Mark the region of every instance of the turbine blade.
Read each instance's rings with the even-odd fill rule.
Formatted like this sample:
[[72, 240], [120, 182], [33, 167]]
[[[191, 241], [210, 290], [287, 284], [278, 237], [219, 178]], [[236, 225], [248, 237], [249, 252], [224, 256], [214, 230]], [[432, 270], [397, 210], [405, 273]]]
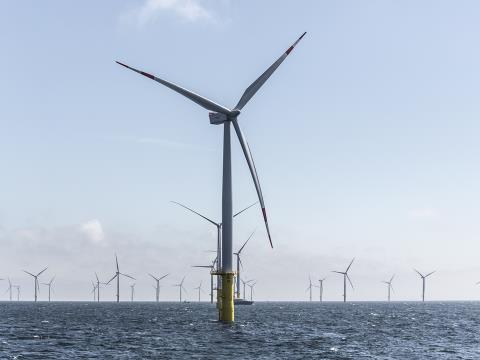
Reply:
[[148, 275], [152, 277], [154, 280], [159, 281], [159, 279], [158, 279], [153, 275], [149, 273]]
[[234, 218], [242, 213], [252, 207], [258, 203], [258, 201], [252, 204], [240, 211], [234, 214], [233, 217]]
[[159, 280], [161, 280], [168, 276], [169, 274], [169, 273], [159, 278]]
[[353, 290], [354, 288], [353, 284], [349, 276], [347, 275], [349, 274], [345, 274], [345, 275], [347, 278], [352, 288]]
[[197, 266], [193, 266], [191, 267], [200, 268], [212, 268], [212, 265], [195, 265]]
[[420, 277], [424, 278], [422, 277], [424, 277], [418, 270], [414, 269], [414, 271], [418, 273]]
[[425, 275], [425, 277], [427, 277], [431, 275], [437, 271], [433, 271], [433, 272], [428, 273], [430, 274]]
[[116, 274], [105, 284], [107, 285], [113, 280], [117, 277], [117, 274]]
[[243, 264], [241, 259], [239, 256], [239, 261], [242, 271], [243, 269]]
[[245, 242], [240, 249], [237, 254], [240, 255], [241, 252], [250, 239], [251, 239], [254, 234], [256, 230], [254, 230]]
[[394, 292], [395, 293], [393, 286], [394, 285], [389, 284], [391, 285], [389, 285], [393, 293]]
[[35, 277], [35, 275], [27, 271], [23, 270], [22, 271], [24, 272], [34, 277]]
[[246, 89], [238, 103], [235, 107], [235, 110], [241, 110], [270, 77], [285, 59], [290, 53], [297, 44], [304, 36], [307, 32], [304, 32], [293, 45], [288, 48], [286, 52], [285, 52], [258, 78]]
[[356, 258], [353, 258], [346, 270], [345, 273], [347, 273], [353, 263], [355, 259]]
[[36, 275], [37, 277], [41, 275], [44, 271], [46, 271], [48, 267], [45, 268]]
[[344, 275], [346, 274], [344, 272], [336, 271], [332, 271], [332, 272]]
[[251, 152], [247, 142], [237, 121], [235, 117], [232, 121], [245, 157], [255, 186], [261, 207], [265, 225], [271, 247], [273, 248], [273, 245], [268, 224], [264, 201], [257, 172], [256, 170]]
[[175, 201], [170, 201], [170, 202], [178, 205], [194, 213], [218, 227], [219, 225], [219, 224], [210, 219], [194, 210], [182, 204]]
[[95, 275], [98, 283], [99, 281], [100, 283], [98, 276], [96, 272], [95, 271]]
[[206, 109], [212, 111], [218, 112], [226, 115], [230, 114], [230, 110], [225, 107], [214, 102], [193, 92], [179, 86], [168, 81], [162, 79], [150, 74], [139, 70], [122, 63], [116, 60], [116, 63], [138, 73], [159, 83], [182, 95]]
[[135, 278], [127, 274], [119, 273], [122, 275], [131, 279], [136, 280]]
[[391, 278], [389, 282], [391, 283], [395, 277], [395, 273]]
[[116, 264], [117, 272], [119, 272], [119, 267], [117, 255], [115, 252], [115, 256]]

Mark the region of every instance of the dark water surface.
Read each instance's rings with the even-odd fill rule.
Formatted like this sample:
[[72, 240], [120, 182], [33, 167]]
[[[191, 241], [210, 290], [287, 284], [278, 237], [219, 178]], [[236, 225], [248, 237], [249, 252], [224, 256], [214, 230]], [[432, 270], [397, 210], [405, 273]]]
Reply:
[[211, 304], [147, 303], [28, 303], [2, 302], [0, 306], [0, 359], [227, 359], [473, 359], [480, 359], [480, 302], [393, 303], [257, 303], [252, 306], [237, 307], [235, 324], [227, 325], [216, 322], [216, 308]]

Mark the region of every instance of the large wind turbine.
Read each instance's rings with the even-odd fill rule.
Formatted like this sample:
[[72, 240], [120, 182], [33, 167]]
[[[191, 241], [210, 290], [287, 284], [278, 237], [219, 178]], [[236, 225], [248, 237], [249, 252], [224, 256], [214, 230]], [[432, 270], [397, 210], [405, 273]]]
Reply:
[[352, 260], [345, 271], [344, 272], [338, 271], [331, 271], [337, 273], [338, 273], [343, 275], [344, 279], [344, 284], [343, 288], [344, 290], [343, 297], [343, 301], [346, 302], [346, 282], [348, 278], [348, 280], [353, 290], [353, 285], [348, 275], [348, 272], [355, 258], [352, 259]]
[[[216, 262], [217, 262], [217, 258], [215, 258], [211, 265], [196, 265], [191, 267], [202, 268], [206, 268], [210, 269], [210, 298], [212, 304], [213, 302], [213, 293], [214, 289], [213, 282], [214, 270]], [[217, 291], [218, 293], [218, 288]]]
[[390, 279], [389, 281], [381, 281], [386, 284], [387, 284], [388, 294], [388, 302], [390, 302], [391, 296], [391, 289], [393, 292], [393, 289], [392, 282], [395, 276], [394, 274]]
[[34, 285], [35, 289], [34, 296], [34, 301], [37, 302], [38, 293], [39, 289], [39, 285], [38, 278], [47, 268], [44, 269], [38, 273], [36, 275], [24, 270], [23, 271], [28, 274], [34, 278]]
[[251, 239], [255, 232], [255, 229], [237, 252], [233, 254], [237, 257], [237, 272], [236, 285], [237, 293], [237, 297], [239, 300], [241, 296], [240, 291], [240, 270], [241, 264], [243, 268], [243, 266], [240, 255], [242, 251], [250, 239]]
[[51, 300], [51, 287], [53, 282], [55, 278], [55, 276], [49, 281], [51, 282], [45, 283], [41, 283], [44, 285], [48, 286], [48, 302], [52, 301]]
[[309, 275], [309, 285], [306, 290], [305, 292], [309, 291], [309, 300], [311, 303], [312, 299], [312, 287], [313, 287], [311, 278]]
[[422, 302], [426, 301], [425, 300], [425, 280], [428, 276], [432, 275], [435, 271], [433, 271], [425, 275], [424, 275], [417, 270], [415, 269], [413, 270], [421, 277], [422, 281]]
[[209, 115], [211, 124], [224, 126], [223, 151], [222, 207], [222, 236], [221, 257], [217, 258], [221, 266], [222, 286], [221, 307], [219, 311], [219, 321], [234, 322], [234, 281], [232, 234], [233, 230], [232, 190], [231, 155], [231, 139], [230, 128], [232, 123], [248, 165], [256, 190], [270, 243], [273, 248], [264, 201], [257, 172], [248, 143], [238, 123], [238, 117], [243, 108], [281, 64], [306, 33], [303, 33], [267, 70], [246, 89], [236, 106], [232, 109], [227, 108], [184, 88], [145, 72], [141, 71], [119, 62], [117, 63], [163, 85], [184, 96], [206, 109], [211, 111]]
[[[182, 207], [199, 216], [205, 220], [209, 222], [217, 228], [217, 259], [219, 259], [217, 262], [217, 267], [216, 271], [218, 274], [221, 272], [222, 260], [221, 262], [222, 256], [222, 224], [221, 222], [217, 222], [196, 211], [185, 205], [175, 201], [170, 201], [173, 203]], [[218, 289], [221, 289], [221, 276], [217, 275], [217, 303], [219, 307], [221, 302], [219, 301], [221, 293]], [[234, 218], [258, 203], [257, 201], [238, 212], [231, 217]]]
[[154, 279], [156, 284], [155, 288], [156, 300], [157, 304], [159, 302], [160, 286], [160, 281], [164, 278], [168, 276], [170, 274], [167, 274], [158, 278], [153, 275], [149, 273], [149, 277], [150, 276]]
[[121, 273], [119, 269], [118, 259], [116, 254], [115, 253], [116, 266], [116, 270], [117, 268], [115, 275], [105, 284], [108, 284], [113, 280], [116, 278], [117, 287], [116, 300], [117, 304], [119, 301], [120, 281], [120, 275], [127, 277], [131, 279], [136, 280], [136, 279], [129, 275]]
[[185, 275], [182, 280], [179, 284], [174, 284], [173, 286], [179, 287], [179, 301], [182, 302], [182, 289], [186, 291], [187, 291], [183, 285], [184, 279], [185, 281]]

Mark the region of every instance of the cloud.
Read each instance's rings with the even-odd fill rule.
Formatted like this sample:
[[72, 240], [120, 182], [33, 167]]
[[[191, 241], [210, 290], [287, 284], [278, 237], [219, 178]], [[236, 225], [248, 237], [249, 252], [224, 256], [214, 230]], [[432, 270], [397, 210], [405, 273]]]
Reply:
[[416, 219], [432, 219], [438, 217], [438, 210], [434, 208], [424, 207], [426, 208], [416, 208], [409, 211], [409, 216]]
[[213, 20], [213, 14], [203, 6], [199, 0], [146, 0], [141, 7], [133, 11], [133, 14], [139, 25], [144, 25], [155, 20], [161, 13], [172, 13], [183, 20], [190, 22], [194, 22], [202, 20]]
[[95, 219], [86, 222], [80, 225], [80, 232], [84, 234], [88, 240], [94, 243], [98, 244], [103, 243], [105, 239], [105, 235], [101, 224], [99, 220]]

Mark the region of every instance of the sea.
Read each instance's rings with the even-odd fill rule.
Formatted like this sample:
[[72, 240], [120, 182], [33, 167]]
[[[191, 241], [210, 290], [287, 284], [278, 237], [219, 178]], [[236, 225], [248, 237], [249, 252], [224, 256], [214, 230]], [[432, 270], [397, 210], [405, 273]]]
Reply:
[[480, 359], [480, 302], [355, 302], [347, 303], [325, 302], [258, 302], [250, 306], [237, 306], [235, 324], [218, 323], [215, 305], [208, 303], [159, 303], [137, 302], [130, 303], [90, 302], [1, 302], [0, 307], [0, 359], [266, 359], [457, 359]]

